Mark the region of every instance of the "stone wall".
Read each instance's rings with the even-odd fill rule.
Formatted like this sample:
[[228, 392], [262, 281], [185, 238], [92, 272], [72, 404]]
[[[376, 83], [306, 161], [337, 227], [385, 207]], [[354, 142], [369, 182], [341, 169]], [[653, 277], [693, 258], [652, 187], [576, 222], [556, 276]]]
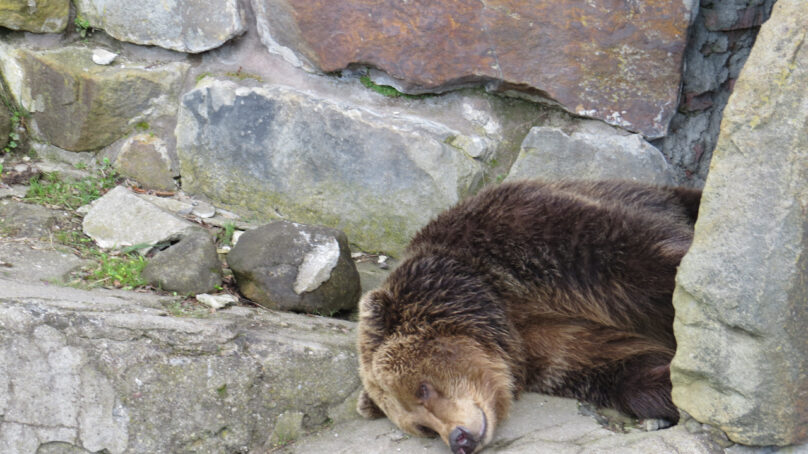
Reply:
[[[679, 350], [673, 369], [675, 402], [697, 419], [719, 427], [740, 443], [787, 444], [804, 437], [805, 409], [784, 401], [805, 402], [805, 171], [804, 66], [799, 19], [807, 15], [799, 0], [780, 0], [782, 11], [750, 76], [737, 76], [775, 0], [647, 0], [586, 3], [586, 7], [565, 9], [564, 2], [542, 2], [524, 11], [508, 2], [403, 2], [268, 0], [225, 0], [211, 10], [211, 2], [187, 0], [128, 2], [0, 1], [0, 70], [9, 102], [0, 106], [0, 132], [7, 139], [11, 113], [26, 114], [24, 126], [33, 151], [106, 158], [148, 188], [186, 191], [259, 221], [278, 219], [324, 224], [344, 230], [358, 250], [399, 254], [411, 235], [435, 214], [485, 185], [520, 178], [618, 178], [699, 186], [704, 182], [725, 103], [738, 79], [739, 95], [726, 120], [693, 250], [684, 263], [676, 295]], [[357, 385], [350, 324], [323, 324], [334, 336], [298, 329], [296, 318], [256, 318], [235, 309], [212, 321], [164, 319], [165, 307], [151, 300], [141, 308], [110, 299], [92, 305], [82, 296], [46, 304], [27, 297], [4, 301], [0, 313], [0, 387], [9, 390], [0, 401], [0, 446], [9, 452], [31, 452], [51, 442], [119, 452], [238, 451], [261, 449], [284, 438], [266, 432], [287, 420], [297, 427], [314, 427], [342, 408]], [[318, 377], [317, 365], [328, 361], [342, 387], [304, 395], [271, 384]], [[82, 396], [59, 412], [48, 412], [48, 401], [64, 396]], [[246, 376], [232, 376], [227, 362], [236, 360], [252, 369]], [[283, 366], [285, 356], [313, 369]], [[276, 331], [283, 342], [262, 337], [263, 330]], [[176, 396], [197, 406], [175, 407]], [[776, 85], [757, 87], [757, 78]], [[157, 429], [173, 428], [166, 438]]]
[[211, 10], [208, 2], [189, 0], [130, 3], [86, 0], [73, 2], [0, 2], [0, 69], [17, 108], [31, 113], [25, 125], [36, 150], [57, 148], [109, 158], [123, 172], [158, 190], [181, 189], [260, 220], [281, 218], [342, 228], [360, 250], [398, 255], [410, 236], [433, 215], [484, 186], [509, 178], [620, 178], [699, 186], [703, 181], [716, 131], [703, 125], [716, 125], [724, 99], [772, 1], [721, 2], [685, 0], [647, 0], [572, 8], [561, 2], [542, 2], [525, 9], [506, 2], [467, 2], [456, 0], [385, 5], [361, 0], [334, 3], [273, 0], [227, 0]]

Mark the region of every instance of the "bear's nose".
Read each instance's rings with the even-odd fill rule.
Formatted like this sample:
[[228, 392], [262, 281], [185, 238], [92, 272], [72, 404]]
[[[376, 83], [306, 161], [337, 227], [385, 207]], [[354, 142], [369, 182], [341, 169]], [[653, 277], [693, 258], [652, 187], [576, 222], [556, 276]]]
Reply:
[[456, 427], [451, 432], [449, 436], [450, 446], [451, 451], [455, 454], [470, 454], [474, 451], [478, 444], [478, 441], [470, 434], [468, 430], [462, 427]]

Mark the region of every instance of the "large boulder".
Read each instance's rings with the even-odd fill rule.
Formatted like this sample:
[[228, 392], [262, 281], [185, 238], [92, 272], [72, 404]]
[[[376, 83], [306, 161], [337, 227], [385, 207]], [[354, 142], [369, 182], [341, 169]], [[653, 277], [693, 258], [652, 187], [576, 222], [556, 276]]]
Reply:
[[67, 27], [70, 4], [69, 0], [0, 0], [0, 26], [16, 30], [21, 30], [39, 33], [60, 33]]
[[484, 153], [486, 141], [436, 122], [402, 115], [383, 114], [345, 100], [335, 100], [280, 86], [250, 87], [223, 80], [206, 78], [182, 99], [177, 128], [177, 146], [184, 190], [204, 196], [237, 209], [248, 209], [267, 219], [282, 217], [313, 224], [321, 224], [340, 229], [365, 250], [400, 252], [415, 232], [435, 215], [481, 186], [486, 166], [477, 156]]
[[0, 45], [0, 64], [13, 96], [19, 104], [32, 114], [28, 122], [30, 132], [34, 138], [71, 151], [97, 150], [114, 142], [134, 130], [136, 125], [163, 115], [173, 115], [176, 111], [176, 101], [188, 64], [178, 62], [153, 65], [129, 62], [120, 57], [113, 66], [101, 66], [92, 61], [93, 50], [85, 47], [66, 47], [53, 50], [33, 50]]
[[216, 315], [190, 318], [169, 315], [182, 313], [182, 303], [130, 292], [86, 291], [0, 280], [0, 415], [0, 452], [17, 454], [68, 453], [218, 453], [269, 452], [274, 429], [284, 420], [283, 414], [300, 413], [300, 430], [312, 429], [340, 415], [360, 386], [354, 343], [354, 323], [239, 307], [219, 310]]
[[674, 327], [679, 347], [671, 367], [674, 403], [700, 421], [718, 427], [736, 442], [753, 445], [786, 445], [808, 438], [808, 321], [808, 108], [805, 91], [808, 86], [808, 55], [804, 19], [808, 14], [808, 4], [802, 0], [778, 0], [771, 18], [763, 27], [727, 107], [721, 129], [721, 134], [705, 187], [693, 244], [680, 267], [674, 299], [676, 314]]
[[359, 275], [350, 254], [347, 237], [341, 231], [321, 226], [303, 225], [285, 221], [277, 221], [246, 232], [240, 238], [228, 255], [228, 264], [232, 270], [242, 294], [259, 304], [274, 309], [326, 314], [355, 308], [361, 292]]
[[357, 0], [341, 1], [252, 0], [262, 39], [270, 51], [283, 56], [292, 63], [326, 72], [341, 70], [355, 63], [366, 64], [384, 71], [389, 82], [408, 92], [440, 91], [487, 82], [498, 90], [518, 89], [524, 93], [539, 94], [574, 113], [604, 120], [651, 137], [663, 137], [676, 107], [687, 32], [696, 4], [694, 0], [637, 0], [629, 2], [568, 2], [549, 0], [531, 2], [454, 0], [437, 2], [418, 1], [404, 4], [398, 1]]
[[78, 14], [88, 21], [92, 27], [102, 29], [107, 33], [117, 39], [143, 45], [154, 45], [182, 52], [199, 53], [218, 47], [232, 38], [246, 32], [246, 26], [238, 0], [225, 0], [213, 2], [202, 0], [143, 0], [135, 2], [96, 0], [75, 0]]
[[521, 151], [505, 181], [524, 179], [543, 179], [548, 180], [571, 179], [619, 179], [644, 182], [668, 186], [674, 182], [675, 174], [660, 151], [647, 142], [638, 134], [630, 134], [596, 121], [586, 121], [574, 125], [571, 130], [557, 127], [533, 127], [523, 142]]

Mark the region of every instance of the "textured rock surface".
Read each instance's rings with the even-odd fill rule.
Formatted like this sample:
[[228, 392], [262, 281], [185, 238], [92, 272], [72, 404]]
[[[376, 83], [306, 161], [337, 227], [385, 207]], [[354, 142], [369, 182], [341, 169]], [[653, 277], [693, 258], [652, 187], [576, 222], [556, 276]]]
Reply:
[[701, 7], [689, 34], [689, 40], [685, 56], [685, 62], [679, 109], [671, 121], [668, 135], [656, 144], [666, 157], [680, 169], [679, 183], [697, 187], [703, 186], [709, 167], [709, 163], [718, 138], [722, 114], [735, 82], [756, 38], [759, 27], [768, 17], [775, 0], [755, 0], [731, 1], [701, 0]]
[[[69, 274], [90, 263], [77, 257], [70, 251], [59, 249], [50, 243], [34, 241], [10, 241], [0, 234], [0, 278], [50, 282], [63, 282], [67, 281]], [[0, 288], [0, 294], [4, 293]]]
[[331, 411], [341, 408], [359, 386], [354, 349], [354, 323], [237, 307], [221, 310], [209, 318], [168, 317], [164, 306], [171, 303], [151, 296], [132, 293], [87, 291], [0, 281], [0, 411], [0, 452], [22, 454], [75, 452], [142, 453], [198, 452], [202, 453], [267, 452], [270, 435], [282, 412], [303, 413], [304, 430], [323, 424]]
[[122, 186], [118, 186], [91, 204], [82, 224], [84, 233], [93, 239], [101, 248], [119, 248], [136, 245], [152, 245], [175, 237], [185, 230], [194, 225], [189, 222], [165, 211], [141, 199]]
[[253, 88], [207, 78], [195, 89], [183, 97], [177, 126], [178, 148], [184, 190], [236, 207], [248, 208], [266, 218], [284, 217], [303, 222], [323, 224], [345, 231], [351, 240], [367, 250], [400, 251], [414, 233], [432, 217], [482, 185], [484, 164], [470, 155], [479, 151], [479, 141], [440, 124], [406, 117], [384, 116], [356, 105], [311, 96], [305, 93], [280, 87]]
[[176, 190], [176, 183], [174, 179], [180, 174], [173, 164], [166, 143], [158, 137], [148, 134], [137, 134], [125, 140], [115, 161], [115, 167], [122, 174], [132, 178], [142, 184], [144, 188], [167, 191]]
[[152, 45], [183, 52], [198, 53], [218, 47], [232, 38], [245, 32], [246, 28], [238, 0], [225, 0], [214, 2], [199, 0], [144, 0], [137, 2], [124, 2], [113, 0], [76, 0], [75, 4], [79, 14], [88, 21], [92, 27], [101, 29], [117, 39], [139, 44]]
[[146, 280], [151, 284], [166, 291], [173, 291], [183, 294], [197, 294], [212, 291], [222, 283], [222, 268], [213, 239], [205, 230], [193, 228], [182, 234], [179, 242], [160, 252], [149, 260], [141, 275]]
[[674, 180], [674, 172], [661, 153], [637, 134], [628, 134], [597, 122], [583, 122], [570, 132], [554, 127], [534, 127], [525, 139], [519, 156], [508, 174], [506, 181], [525, 179], [620, 179], [646, 182], [656, 184], [672, 184]]
[[69, 10], [69, 0], [0, 0], [0, 26], [16, 30], [21, 30], [40, 33], [57, 33], [62, 31], [67, 27]]
[[176, 113], [175, 100], [188, 65], [184, 63], [149, 65], [129, 63], [118, 60], [115, 66], [99, 66], [92, 61], [92, 49], [80, 47], [67, 47], [56, 50], [42, 51], [19, 49], [0, 45], [0, 61], [4, 76], [16, 101], [32, 114], [28, 125], [33, 137], [71, 151], [95, 150], [110, 144], [133, 130], [137, 123], [160, 115]]
[[0, 202], [0, 235], [7, 237], [25, 237], [37, 239], [45, 238], [49, 237], [60, 223], [69, 220], [69, 215], [63, 211], [53, 210], [39, 205], [14, 203], [6, 201]]
[[575, 113], [605, 120], [652, 137], [664, 136], [669, 120], [675, 111], [687, 30], [692, 14], [692, 1], [650, 0], [573, 3], [554, 1], [523, 3], [505, 0], [483, 2], [464, 0], [436, 2], [418, 1], [405, 3], [362, 0], [341, 1], [253, 0], [252, 4], [258, 16], [259, 32], [270, 50], [283, 55], [293, 62], [316, 67], [326, 72], [343, 69], [354, 63], [368, 64], [384, 71], [408, 91], [443, 90], [475, 82], [488, 81], [539, 93]]
[[233, 271], [241, 293], [255, 302], [273, 309], [301, 311], [327, 314], [356, 307], [361, 291], [358, 273], [352, 259], [345, 234], [334, 229], [318, 226], [302, 225], [284, 221], [277, 221], [244, 233], [227, 256], [228, 264]]
[[804, 93], [808, 82], [808, 39], [804, 19], [808, 14], [808, 4], [801, 0], [779, 0], [775, 5], [771, 20], [762, 27], [758, 41], [737, 83], [722, 124], [722, 131], [706, 184], [692, 247], [681, 263], [675, 295], [677, 350], [671, 369], [674, 402], [698, 420], [719, 427], [734, 441], [752, 445], [787, 444], [808, 438], [808, 337], [805, 329], [808, 324], [808, 130], [808, 104]]

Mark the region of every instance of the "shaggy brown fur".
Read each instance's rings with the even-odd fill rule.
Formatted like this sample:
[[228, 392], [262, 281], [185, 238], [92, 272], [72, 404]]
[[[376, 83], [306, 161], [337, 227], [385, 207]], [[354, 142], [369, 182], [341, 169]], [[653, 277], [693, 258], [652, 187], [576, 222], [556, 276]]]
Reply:
[[673, 311], [671, 300], [676, 269], [691, 242], [701, 192], [682, 188], [660, 188], [625, 182], [521, 182], [489, 188], [437, 217], [412, 239], [407, 257], [380, 288], [365, 295], [360, 304], [359, 338], [360, 371], [365, 389], [359, 403], [359, 412], [368, 417], [388, 416], [404, 430], [416, 435], [440, 435], [455, 453], [474, 453], [492, 439], [495, 425], [505, 417], [513, 398], [523, 389], [574, 398], [617, 409], [640, 418], [658, 418], [676, 422], [679, 415], [670, 398], [669, 364], [676, 346], [672, 331]]

